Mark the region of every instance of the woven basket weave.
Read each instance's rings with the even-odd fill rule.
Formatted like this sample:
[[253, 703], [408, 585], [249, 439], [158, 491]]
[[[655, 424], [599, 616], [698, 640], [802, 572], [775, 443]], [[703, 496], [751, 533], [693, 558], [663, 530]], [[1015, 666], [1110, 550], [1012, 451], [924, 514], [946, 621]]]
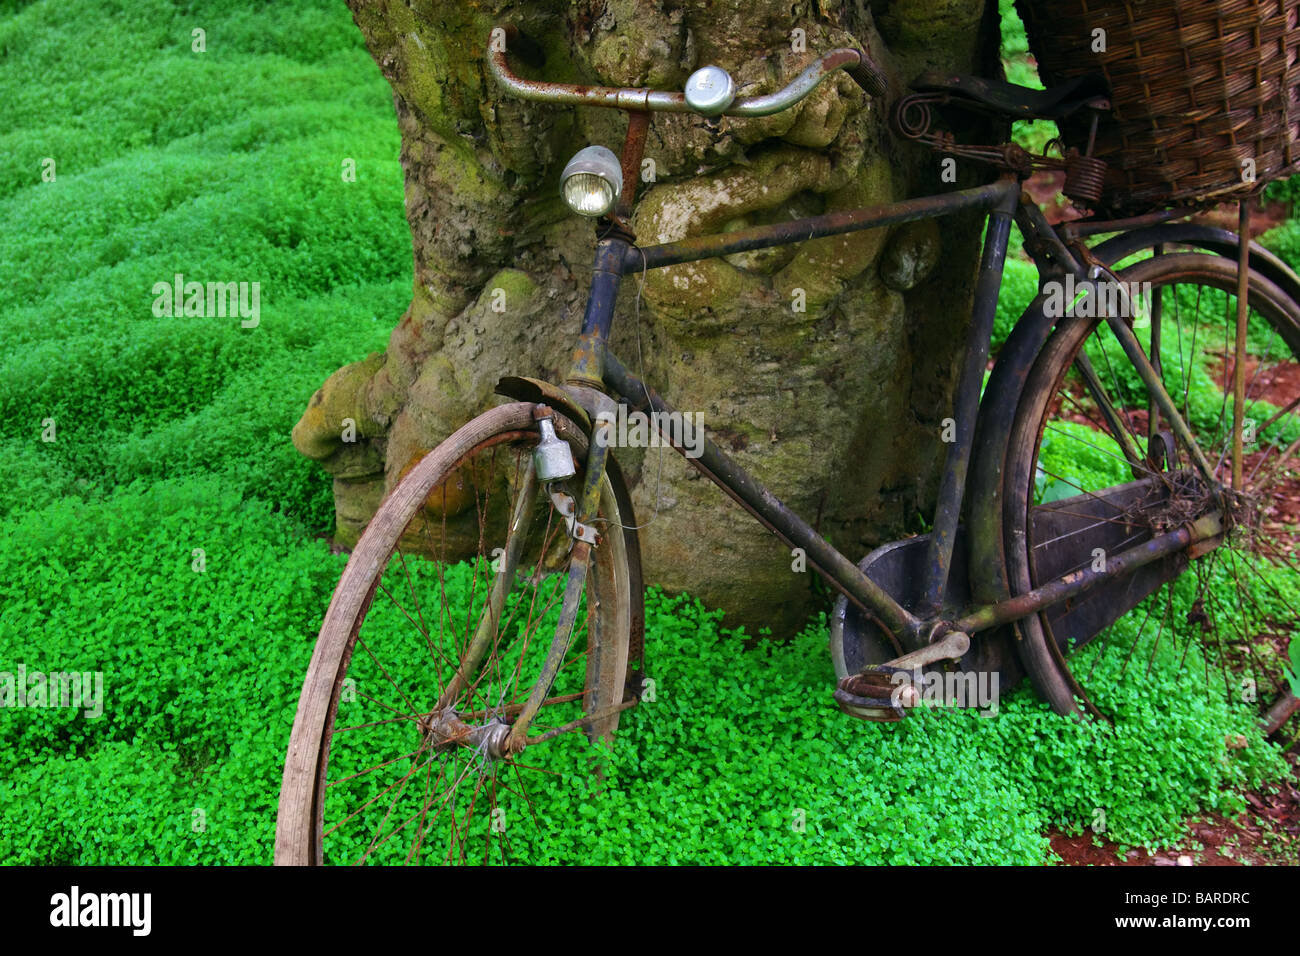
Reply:
[[[1251, 194], [1272, 179], [1294, 172], [1300, 161], [1300, 55], [1299, 0], [1016, 0], [1044, 85], [1051, 86], [1082, 74], [1101, 73], [1111, 88], [1112, 113], [1099, 123], [1093, 154], [1109, 163], [1100, 207], [1132, 215], [1173, 204], [1223, 201]], [[1088, 122], [1077, 115], [1061, 127], [1066, 145], [1086, 149]], [[1098, 30], [1104, 31], [1105, 52], [1093, 52]], [[1253, 160], [1254, 182], [1245, 181], [1244, 160]]]

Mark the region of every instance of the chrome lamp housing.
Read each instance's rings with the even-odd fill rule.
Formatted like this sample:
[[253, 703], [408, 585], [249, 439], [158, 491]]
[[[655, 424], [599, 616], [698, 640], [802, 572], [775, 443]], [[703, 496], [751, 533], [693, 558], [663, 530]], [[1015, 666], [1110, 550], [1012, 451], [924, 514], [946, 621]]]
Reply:
[[614, 208], [622, 191], [623, 181], [621, 164], [617, 156], [605, 146], [594, 145], [586, 147], [575, 154], [566, 165], [560, 178], [560, 191], [565, 202], [572, 211], [585, 217], [596, 218], [609, 214]]

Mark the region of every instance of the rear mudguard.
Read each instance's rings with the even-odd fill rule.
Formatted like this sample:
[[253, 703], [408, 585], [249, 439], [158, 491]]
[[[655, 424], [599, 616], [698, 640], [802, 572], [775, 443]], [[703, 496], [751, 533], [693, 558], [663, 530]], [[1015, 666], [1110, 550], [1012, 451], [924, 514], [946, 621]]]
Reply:
[[[1151, 248], [1160, 243], [1189, 245], [1236, 260], [1240, 246], [1238, 235], [1229, 230], [1192, 223], [1167, 223], [1135, 230], [1118, 235], [1099, 244], [1091, 250], [1096, 257], [1109, 266], [1138, 251]], [[1272, 281], [1296, 301], [1300, 301], [1300, 277], [1285, 262], [1256, 242], [1250, 244], [1250, 268]]]

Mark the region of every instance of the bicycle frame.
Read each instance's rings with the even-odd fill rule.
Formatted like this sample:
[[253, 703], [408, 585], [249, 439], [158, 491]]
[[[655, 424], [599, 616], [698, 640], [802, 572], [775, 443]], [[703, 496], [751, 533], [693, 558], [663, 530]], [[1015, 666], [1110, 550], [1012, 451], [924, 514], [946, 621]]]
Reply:
[[[632, 373], [607, 349], [617, 298], [623, 276], [703, 259], [976, 210], [988, 215], [968, 337], [954, 396], [954, 439], [948, 449], [927, 550], [920, 601], [909, 611], [703, 435], [701, 454], [686, 457], [701, 472], [790, 546], [801, 549], [816, 571], [881, 626], [902, 656], [905, 643], [913, 648], [1007, 623], [1060, 603], [1103, 581], [1135, 570], [1222, 532], [1216, 514], [1109, 557], [1104, 571], [1080, 570], [1015, 597], [969, 607], [955, 623], [939, 619], [945, 604], [980, 406], [980, 394], [1013, 217], [1025, 235], [1025, 245], [1043, 277], [1072, 275], [1086, 285], [1106, 273], [1066, 229], [1058, 236], [1029, 197], [1022, 197], [1016, 173], [1006, 173], [995, 183], [945, 194], [822, 215], [720, 235], [697, 237], [641, 248], [627, 225], [652, 111], [699, 112], [705, 115], [769, 115], [794, 105], [832, 71], [843, 68], [867, 95], [883, 95], [887, 81], [865, 51], [848, 48], [829, 51], [778, 92], [756, 97], [690, 100], [686, 93], [584, 86], [530, 81], [512, 73], [506, 58], [507, 44], [521, 38], [517, 30], [507, 27], [494, 30], [487, 57], [489, 71], [513, 96], [541, 102], [612, 107], [628, 113], [628, 124], [620, 162], [625, 189], [601, 226], [587, 306], [564, 393], [543, 385], [543, 395], [579, 407], [595, 420], [597, 401], [587, 390], [620, 397], [642, 413], [672, 414], [672, 407]], [[1132, 331], [1116, 314], [1105, 319], [1175, 434], [1189, 445], [1197, 469], [1214, 486], [1212, 471]], [[595, 440], [588, 469], [602, 467]], [[685, 449], [661, 433], [663, 441], [685, 455]]]
[[[980, 403], [980, 388], [987, 361], [1012, 218], [1051, 255], [1038, 258], [1040, 272], [1070, 273], [1087, 282], [1085, 268], [1060, 241], [1030, 199], [1022, 199], [1019, 181], [1008, 176], [992, 184], [953, 192], [641, 248], [617, 217], [596, 249], [590, 295], [566, 384], [622, 397], [632, 408], [645, 413], [673, 414], [674, 409], [646, 383], [635, 377], [607, 346], [622, 277], [656, 268], [980, 209], [988, 218], [975, 290], [972, 318], [954, 401], [955, 439], [947, 452], [925, 564], [924, 599], [914, 610], [907, 609], [704, 435], [701, 454], [686, 460], [789, 546], [802, 549], [811, 565], [847, 598], [880, 623], [901, 655], [907, 647], [925, 646], [952, 631], [972, 633], [1017, 620], [1070, 599], [1102, 581], [1126, 574], [1222, 532], [1219, 515], [1209, 515], [1192, 524], [1158, 536], [1108, 559], [1105, 571], [1082, 569], [1011, 599], [968, 607], [956, 622], [937, 619], [946, 596]], [[1165, 391], [1123, 319], [1115, 318], [1110, 324], [1124, 346], [1159, 400]], [[1161, 402], [1176, 429], [1183, 424], [1166, 392]], [[623, 157], [637, 153], [633, 126]], [[685, 449], [663, 434], [663, 441], [685, 455]]]

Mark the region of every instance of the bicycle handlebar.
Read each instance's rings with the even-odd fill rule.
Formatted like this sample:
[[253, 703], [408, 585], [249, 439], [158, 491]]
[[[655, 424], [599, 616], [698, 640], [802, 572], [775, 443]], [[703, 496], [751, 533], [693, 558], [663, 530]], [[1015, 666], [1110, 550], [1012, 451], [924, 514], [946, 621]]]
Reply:
[[[724, 108], [705, 110], [689, 102], [686, 93], [645, 89], [599, 87], [528, 80], [513, 73], [507, 61], [507, 41], [514, 32], [513, 28], [494, 28], [488, 47], [488, 63], [491, 73], [506, 90], [522, 99], [562, 105], [589, 105], [636, 111], [690, 112], [708, 115], [755, 117], [772, 115], [795, 105], [815, 89], [826, 76], [841, 68], [869, 95], [881, 96], [887, 87], [883, 73], [863, 51], [850, 48], [835, 49], [825, 54], [806, 68], [783, 89], [770, 94], [732, 99]], [[715, 67], [705, 67], [721, 76], [729, 84], [731, 78]]]

